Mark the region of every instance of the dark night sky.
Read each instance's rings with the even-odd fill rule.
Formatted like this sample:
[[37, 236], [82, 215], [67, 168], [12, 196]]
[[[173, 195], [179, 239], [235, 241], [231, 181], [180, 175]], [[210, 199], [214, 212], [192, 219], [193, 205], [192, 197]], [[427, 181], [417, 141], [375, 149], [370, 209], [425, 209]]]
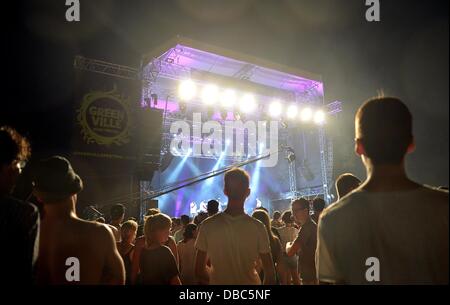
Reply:
[[3, 8], [8, 18], [1, 19], [7, 48], [2, 48], [3, 62], [7, 69], [3, 71], [3, 97], [0, 123], [9, 123], [30, 137], [36, 151], [58, 151], [68, 145], [70, 102], [73, 91], [73, 57], [77, 54], [137, 67], [140, 55], [178, 34], [214, 45], [263, 58], [278, 63], [295, 67], [323, 75], [326, 102], [337, 100], [343, 101], [343, 112], [333, 123], [333, 135], [335, 142], [335, 175], [349, 170], [361, 177], [365, 177], [360, 161], [353, 152], [353, 117], [358, 106], [366, 99], [377, 94], [377, 90], [383, 89], [385, 94], [398, 96], [404, 100], [413, 112], [417, 151], [408, 158], [408, 173], [419, 182], [437, 185], [448, 185], [448, 155], [449, 151], [448, 116], [449, 95], [448, 84], [448, 1], [381, 1], [381, 23], [368, 23], [365, 19], [365, 0], [338, 1], [328, 0], [305, 1], [301, 0], [175, 1], [131, 1], [81, 0], [81, 21], [77, 23], [65, 22], [65, 0], [37, 0], [33, 1], [14, 1], [10, 8]]

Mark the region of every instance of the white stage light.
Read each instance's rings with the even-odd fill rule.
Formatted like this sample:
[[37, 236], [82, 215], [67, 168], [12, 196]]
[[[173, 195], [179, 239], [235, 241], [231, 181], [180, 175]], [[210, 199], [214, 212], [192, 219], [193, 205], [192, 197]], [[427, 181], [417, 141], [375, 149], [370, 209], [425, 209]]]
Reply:
[[180, 83], [178, 90], [178, 95], [180, 99], [184, 101], [188, 101], [192, 100], [195, 96], [197, 92], [197, 88], [195, 83], [191, 80], [185, 80]]
[[228, 89], [221, 94], [220, 101], [221, 105], [226, 108], [232, 108], [236, 102], [236, 94], [234, 90]]
[[313, 113], [311, 109], [312, 108], [306, 107], [308, 108], [304, 108], [300, 113], [300, 117], [301, 121], [306, 122], [311, 120]]
[[219, 95], [219, 91], [217, 86], [213, 85], [208, 85], [203, 88], [201, 97], [204, 104], [211, 105], [216, 103], [218, 99]]
[[269, 106], [268, 113], [270, 116], [275, 118], [280, 116], [282, 112], [282, 106], [280, 102], [278, 101], [273, 101]]
[[251, 94], [245, 94], [240, 100], [240, 110], [244, 113], [249, 113], [253, 112], [256, 108], [257, 105], [256, 104], [255, 97]]
[[297, 105], [290, 105], [287, 109], [287, 110], [286, 114], [289, 119], [293, 119], [297, 117], [298, 112], [298, 108]]
[[315, 112], [314, 117], [314, 122], [319, 125], [323, 124], [325, 121], [325, 113], [321, 110], [319, 110]]

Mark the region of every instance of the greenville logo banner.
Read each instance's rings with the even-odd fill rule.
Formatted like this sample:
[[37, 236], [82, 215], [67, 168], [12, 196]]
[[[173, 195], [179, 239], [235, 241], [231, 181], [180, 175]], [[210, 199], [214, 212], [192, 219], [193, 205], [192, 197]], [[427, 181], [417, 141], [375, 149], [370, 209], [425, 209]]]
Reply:
[[81, 128], [81, 133], [87, 144], [94, 143], [100, 145], [110, 145], [112, 144], [120, 146], [130, 141], [130, 104], [129, 100], [120, 94], [115, 85], [112, 91], [92, 91], [84, 96], [80, 107], [77, 111], [77, 121]]

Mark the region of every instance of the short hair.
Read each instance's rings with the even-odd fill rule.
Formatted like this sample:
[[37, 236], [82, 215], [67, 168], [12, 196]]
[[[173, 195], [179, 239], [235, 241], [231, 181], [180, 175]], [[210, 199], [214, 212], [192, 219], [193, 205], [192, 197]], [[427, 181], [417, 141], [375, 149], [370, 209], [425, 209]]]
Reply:
[[268, 213], [269, 213], [268, 209], [262, 206], [258, 206], [260, 207], [256, 207], [254, 210], [254, 211], [258, 210], [262, 210]]
[[300, 205], [301, 209], [308, 209], [309, 212], [310, 208], [310, 201], [305, 198], [301, 197], [302, 198], [299, 198], [292, 200], [291, 204], [291, 208], [294, 204], [296, 204]]
[[190, 223], [190, 217], [187, 215], [181, 215], [180, 218], [181, 225], [185, 226]]
[[245, 170], [238, 168], [233, 168], [225, 173], [224, 180], [224, 187], [226, 191], [228, 198], [232, 200], [240, 200], [245, 199], [247, 190], [248, 190], [250, 183], [250, 178], [248, 174]]
[[146, 212], [145, 216], [149, 216], [154, 215], [160, 213], [160, 210], [157, 208], [149, 208]]
[[177, 226], [181, 225], [181, 223], [180, 218], [174, 217], [172, 218], [171, 219], [173, 224], [177, 225]]
[[121, 231], [123, 232], [131, 230], [136, 231], [137, 231], [138, 227], [138, 225], [136, 221], [132, 220], [128, 220], [122, 224], [121, 227]]
[[207, 204], [207, 209], [208, 213], [213, 214], [218, 212], [219, 210], [219, 202], [217, 200], [211, 199], [213, 200], [209, 200]]
[[339, 176], [336, 180], [335, 185], [338, 197], [341, 198], [343, 197], [355, 189], [361, 184], [361, 180], [359, 179], [354, 175], [350, 173], [344, 173]]
[[147, 217], [145, 221], [144, 228], [144, 234], [147, 245], [148, 243], [149, 245], [152, 240], [153, 236], [155, 232], [165, 229], [170, 229], [171, 225], [171, 218], [165, 214], [161, 213], [157, 213], [159, 214], [152, 215]]
[[289, 210], [283, 212], [281, 218], [283, 222], [287, 224], [289, 223], [293, 223], [292, 212]]
[[194, 232], [197, 228], [197, 225], [192, 223], [189, 223], [186, 227], [183, 233], [183, 237], [184, 241], [194, 238]]
[[326, 204], [324, 199], [318, 197], [313, 200], [312, 205], [314, 212], [318, 213], [319, 212], [323, 211], [323, 208], [324, 210]]
[[125, 213], [125, 206], [121, 204], [116, 204], [112, 206], [110, 211], [111, 217], [111, 219], [114, 220], [118, 219], [124, 215]]
[[0, 129], [0, 165], [9, 165], [15, 161], [25, 161], [30, 157], [31, 151], [30, 145], [27, 139], [21, 135], [14, 129], [10, 127], [6, 126], [2, 126]]
[[197, 220], [199, 224], [201, 223], [209, 216], [207, 212], [201, 211], [200, 211], [197, 216]]
[[397, 164], [402, 161], [413, 138], [412, 131], [412, 116], [408, 108], [400, 99], [393, 97], [378, 97], [367, 100], [358, 110], [355, 117], [355, 129], [357, 137], [363, 144], [366, 156], [375, 164]]
[[102, 223], [106, 223], [106, 221], [104, 217], [99, 217], [94, 220], [97, 222]]
[[273, 215], [273, 219], [277, 220], [278, 219], [281, 217], [281, 213], [277, 210], [278, 211], [274, 211]]

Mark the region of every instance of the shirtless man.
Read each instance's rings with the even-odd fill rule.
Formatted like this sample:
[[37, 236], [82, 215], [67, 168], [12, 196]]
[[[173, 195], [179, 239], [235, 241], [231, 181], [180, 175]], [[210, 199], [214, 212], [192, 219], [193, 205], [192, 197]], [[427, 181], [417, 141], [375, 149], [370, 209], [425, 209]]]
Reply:
[[[69, 162], [64, 158], [56, 156], [41, 161], [36, 169], [34, 180], [34, 194], [44, 206], [44, 215], [41, 225], [41, 236], [37, 269], [37, 284], [124, 284], [125, 280], [124, 264], [117, 250], [113, 233], [109, 227], [100, 223], [85, 221], [77, 217], [75, 210], [77, 195], [83, 188], [81, 179], [73, 170]], [[66, 274], [72, 274], [69, 268], [78, 267], [67, 258], [77, 258], [79, 265], [79, 281], [73, 281]]]
[[125, 212], [125, 206], [121, 204], [116, 204], [111, 207], [110, 215], [111, 213], [111, 221], [109, 225], [117, 242], [121, 242], [121, 231], [120, 233], [121, 228], [121, 224], [124, 220]]

